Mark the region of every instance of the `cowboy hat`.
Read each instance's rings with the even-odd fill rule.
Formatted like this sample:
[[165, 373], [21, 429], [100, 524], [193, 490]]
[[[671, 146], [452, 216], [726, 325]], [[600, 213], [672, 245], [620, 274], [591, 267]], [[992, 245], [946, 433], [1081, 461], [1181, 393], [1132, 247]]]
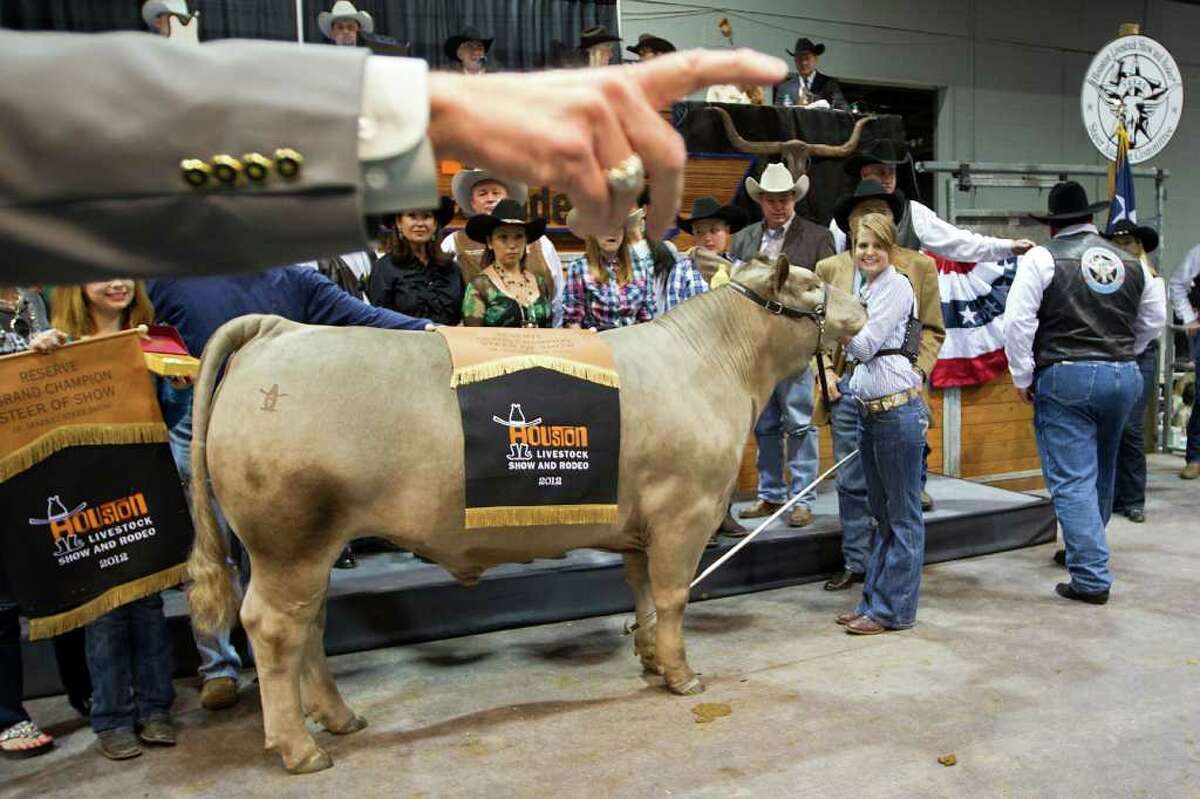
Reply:
[[787, 53], [794, 57], [800, 53], [811, 52], [819, 56], [823, 54], [826, 48], [824, 44], [816, 44], [806, 37], [801, 37], [796, 40], [794, 47], [794, 51], [788, 49]]
[[746, 189], [751, 198], [757, 201], [762, 193], [774, 193], [795, 192], [795, 201], [799, 202], [807, 193], [809, 189], [809, 179], [808, 175], [803, 175], [798, 179], [794, 179], [785, 165], [778, 162], [768, 164], [761, 176], [761, 183], [753, 178], [746, 178], [745, 183]]
[[859, 151], [845, 161], [843, 167], [846, 173], [853, 178], [858, 178], [863, 166], [874, 164], [881, 164], [894, 166], [906, 162], [909, 158], [909, 151], [906, 143], [900, 140], [888, 139], [877, 139], [862, 146]]
[[528, 200], [528, 189], [525, 184], [500, 177], [485, 169], [464, 169], [454, 175], [451, 182], [451, 194], [454, 200], [462, 210], [463, 214], [469, 217], [474, 213], [471, 198], [473, 188], [480, 182], [493, 181], [500, 183], [506, 188], [509, 198], [523, 205]]
[[458, 48], [463, 44], [470, 41], [478, 41], [484, 46], [485, 55], [490, 49], [495, 37], [486, 37], [477, 29], [472, 26], [467, 26], [458, 33], [448, 38], [444, 43], [443, 51], [450, 60], [456, 62], [460, 61], [457, 54]]
[[652, 52], [664, 54], [676, 51], [676, 47], [669, 41], [648, 33], [640, 34], [636, 44], [629, 46], [625, 48], [628, 52], [639, 55], [641, 50], [649, 50]]
[[860, 182], [853, 192], [845, 194], [839, 199], [834, 208], [833, 216], [839, 228], [844, 232], [849, 232], [849, 217], [855, 208], [862, 202], [873, 199], [880, 199], [886, 201], [892, 213], [893, 221], [898, 223], [903, 216], [905, 198], [898, 192], [886, 192], [880, 183], [874, 180], [867, 179]]
[[1109, 202], [1105, 201], [1089, 204], [1085, 188], [1075, 180], [1057, 183], [1051, 190], [1048, 197], [1048, 213], [1043, 215], [1033, 214], [1028, 215], [1034, 220], [1046, 224], [1059, 221], [1091, 216], [1109, 206]]
[[[577, 209], [572, 208], [568, 213], [565, 220], [565, 225], [572, 234], [577, 238], [585, 241], [588, 236], [580, 231], [578, 227], [578, 213]], [[627, 217], [623, 226], [625, 230], [630, 230], [640, 225], [645, 215], [645, 207], [638, 207], [631, 211]]]
[[1112, 240], [1118, 236], [1125, 235], [1131, 236], [1139, 242], [1146, 253], [1153, 253], [1159, 246], [1159, 234], [1151, 227], [1138, 225], [1133, 221], [1127, 218], [1123, 218], [1112, 225], [1108, 231], [1102, 235], [1107, 239]]
[[523, 204], [507, 197], [499, 202], [490, 214], [478, 214], [468, 219], [465, 229], [469, 238], [478, 242], [485, 242], [496, 228], [506, 225], [520, 226], [525, 230], [527, 244], [537, 240], [544, 234], [547, 220], [539, 218], [529, 221]]
[[191, 14], [188, 8], [186, 0], [149, 0], [143, 4], [141, 11], [143, 20], [147, 26], [153, 30], [155, 26], [155, 21], [160, 14], [168, 13], [185, 18], [190, 18]]
[[693, 204], [690, 216], [686, 219], [677, 216], [677, 223], [678, 227], [689, 234], [693, 234], [693, 224], [699, 221], [709, 219], [719, 219], [725, 221], [729, 228], [731, 233], [736, 233], [748, 223], [747, 215], [741, 209], [731, 205], [721, 205], [717, 199], [710, 196], [698, 198]]
[[317, 19], [319, 28], [326, 38], [332, 39], [332, 26], [337, 20], [348, 19], [358, 22], [361, 33], [369, 34], [373, 32], [373, 20], [370, 14], [364, 11], [358, 11], [350, 0], [337, 0], [330, 11], [319, 13]]
[[383, 216], [380, 220], [379, 227], [394, 228], [396, 218], [405, 213], [420, 211], [427, 211], [433, 214], [438, 229], [445, 227], [454, 217], [454, 203], [449, 197], [441, 196], [436, 208], [420, 208], [406, 209]]
[[595, 46], [608, 43], [621, 41], [620, 37], [610, 34], [605, 26], [600, 25], [587, 28], [582, 32], [579, 47], [580, 50], [587, 50]]

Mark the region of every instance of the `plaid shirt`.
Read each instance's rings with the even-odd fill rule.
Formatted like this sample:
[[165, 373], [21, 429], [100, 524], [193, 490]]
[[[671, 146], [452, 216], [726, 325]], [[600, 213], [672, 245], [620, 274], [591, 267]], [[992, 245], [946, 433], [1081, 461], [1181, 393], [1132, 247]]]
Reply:
[[586, 256], [579, 256], [568, 263], [563, 297], [564, 323], [603, 329], [626, 326], [651, 320], [657, 312], [652, 282], [652, 263], [648, 255], [641, 252], [642, 248], [630, 249], [632, 268], [632, 280], [624, 286], [618, 286], [614, 268], [608, 264], [603, 265], [609, 276], [605, 284], [596, 284], [590, 273]]
[[708, 285], [690, 257], [682, 255], [677, 258], [676, 264], [667, 275], [664, 289], [658, 296], [662, 297], [660, 315], [670, 310], [680, 303], [689, 298], [708, 291]]

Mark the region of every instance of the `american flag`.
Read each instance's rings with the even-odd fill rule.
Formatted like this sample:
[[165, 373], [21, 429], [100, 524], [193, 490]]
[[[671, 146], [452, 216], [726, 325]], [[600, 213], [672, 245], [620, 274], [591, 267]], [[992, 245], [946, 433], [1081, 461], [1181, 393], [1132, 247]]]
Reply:
[[1017, 261], [1015, 257], [996, 262], [963, 263], [926, 252], [937, 264], [946, 336], [930, 380], [935, 389], [986, 383], [1007, 370], [1007, 361], [1004, 351], [1003, 316], [1008, 292], [1015, 274]]

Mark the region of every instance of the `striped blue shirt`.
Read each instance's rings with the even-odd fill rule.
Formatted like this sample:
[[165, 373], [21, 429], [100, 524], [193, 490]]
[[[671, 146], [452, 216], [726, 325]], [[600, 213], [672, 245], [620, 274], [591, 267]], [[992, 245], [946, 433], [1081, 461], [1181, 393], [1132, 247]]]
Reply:
[[866, 303], [867, 323], [846, 347], [846, 353], [858, 363], [850, 379], [849, 388], [851, 394], [862, 401], [876, 399], [921, 386], [921, 378], [910, 360], [898, 354], [875, 357], [880, 349], [895, 349], [903, 346], [908, 318], [914, 313], [915, 295], [909, 280], [889, 265], [872, 283], [866, 284], [862, 294]]

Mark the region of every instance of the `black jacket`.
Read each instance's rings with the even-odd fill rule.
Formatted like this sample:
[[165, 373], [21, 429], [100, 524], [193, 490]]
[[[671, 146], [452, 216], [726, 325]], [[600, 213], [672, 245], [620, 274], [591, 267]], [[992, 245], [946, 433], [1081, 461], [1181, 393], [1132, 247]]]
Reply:
[[390, 256], [384, 256], [373, 266], [368, 293], [371, 304], [420, 318], [425, 317], [440, 325], [456, 325], [461, 323], [463, 298], [465, 288], [460, 270], [452, 260], [440, 265], [427, 266], [414, 258], [403, 264], [397, 265]]

